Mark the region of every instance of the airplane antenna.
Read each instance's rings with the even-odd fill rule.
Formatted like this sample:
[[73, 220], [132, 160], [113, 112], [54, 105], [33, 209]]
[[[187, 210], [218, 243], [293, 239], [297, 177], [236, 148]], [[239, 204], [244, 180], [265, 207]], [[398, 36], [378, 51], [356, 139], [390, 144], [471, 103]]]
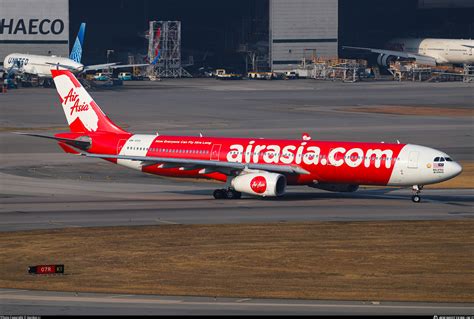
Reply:
[[199, 136], [202, 137], [203, 137], [202, 133], [200, 131]]
[[397, 138], [397, 144], [400, 144], [400, 142]]

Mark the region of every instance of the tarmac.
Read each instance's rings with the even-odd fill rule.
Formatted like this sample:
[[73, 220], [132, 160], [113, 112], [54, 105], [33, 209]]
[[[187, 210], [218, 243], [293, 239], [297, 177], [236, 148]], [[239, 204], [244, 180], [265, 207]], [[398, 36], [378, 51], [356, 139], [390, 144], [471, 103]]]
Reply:
[[428, 315], [472, 315], [473, 305], [462, 303], [444, 303], [440, 304], [432, 303], [361, 301], [321, 301], [273, 299], [227, 298], [141, 295], [127, 295], [115, 294], [47, 292], [9, 289], [0, 289], [1, 315], [16, 315], [20, 314], [41, 315], [65, 315], [69, 314], [94, 315], [235, 315], [290, 315], [294, 314], [305, 315]]
[[[421, 204], [411, 203], [410, 190], [393, 188], [362, 188], [359, 192], [349, 194], [331, 193], [305, 187], [289, 187], [288, 194], [281, 199], [264, 199], [245, 196], [239, 200], [213, 200], [212, 193], [220, 184], [206, 181], [169, 179], [144, 174], [102, 161], [65, 154], [52, 141], [11, 134], [15, 131], [34, 132], [45, 134], [67, 131], [67, 126], [54, 89], [24, 88], [0, 95], [0, 146], [2, 150], [0, 160], [0, 231], [9, 231], [75, 227], [131, 225], [209, 224], [309, 221], [322, 220], [340, 221], [369, 220], [441, 220], [473, 218], [474, 193], [472, 189], [433, 190], [427, 186], [423, 192]], [[419, 144], [445, 151], [456, 160], [472, 161], [474, 157], [472, 138], [473, 132], [472, 116], [440, 116], [435, 113], [415, 116], [349, 112], [349, 108], [359, 107], [410, 106], [428, 106], [434, 108], [471, 108], [474, 95], [471, 84], [459, 83], [370, 82], [353, 84], [307, 80], [279, 81], [220, 81], [212, 79], [177, 79], [158, 82], [129, 82], [118, 88], [92, 90], [91, 95], [112, 120], [131, 132], [167, 135], [196, 135], [301, 139], [302, 132], [308, 132], [314, 140], [380, 141]], [[136, 300], [161, 297], [131, 296], [123, 303], [109, 303], [116, 297], [92, 295], [76, 303], [68, 293], [55, 293], [52, 300], [47, 292], [14, 292], [0, 291], [1, 314], [16, 313], [20, 309], [26, 309], [28, 313], [55, 314], [88, 313], [86, 309], [90, 305], [90, 314], [165, 313], [194, 314], [204, 313], [263, 314], [297, 313], [342, 314], [418, 314], [465, 313], [464, 309], [438, 304], [423, 305], [402, 303], [384, 307], [349, 302], [337, 303], [316, 302], [301, 306], [298, 301], [265, 300], [240, 303], [235, 301], [217, 303], [177, 297], [166, 303], [155, 302], [145, 303]]]

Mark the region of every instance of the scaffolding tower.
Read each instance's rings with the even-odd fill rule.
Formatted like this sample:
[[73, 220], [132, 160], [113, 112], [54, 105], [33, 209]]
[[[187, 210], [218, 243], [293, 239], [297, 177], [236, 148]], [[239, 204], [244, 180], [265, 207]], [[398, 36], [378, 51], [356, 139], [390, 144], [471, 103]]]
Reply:
[[319, 80], [340, 80], [351, 83], [356, 82], [367, 76], [366, 71], [367, 65], [367, 61], [363, 60], [356, 60], [333, 58], [317, 58], [313, 60], [312, 68], [310, 71], [310, 77]]
[[150, 21], [148, 37], [149, 41], [148, 52], [148, 58], [150, 65], [147, 70], [147, 75], [151, 78], [162, 78], [192, 77], [181, 65], [181, 21]]

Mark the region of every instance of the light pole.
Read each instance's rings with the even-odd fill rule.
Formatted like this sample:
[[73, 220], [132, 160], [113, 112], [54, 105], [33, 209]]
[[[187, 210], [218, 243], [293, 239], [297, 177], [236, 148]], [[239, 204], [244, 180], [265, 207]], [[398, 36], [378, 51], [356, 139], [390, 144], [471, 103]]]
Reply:
[[110, 54], [114, 53], [114, 50], [112, 50], [108, 49], [107, 52], [107, 63], [109, 63], [109, 58]]

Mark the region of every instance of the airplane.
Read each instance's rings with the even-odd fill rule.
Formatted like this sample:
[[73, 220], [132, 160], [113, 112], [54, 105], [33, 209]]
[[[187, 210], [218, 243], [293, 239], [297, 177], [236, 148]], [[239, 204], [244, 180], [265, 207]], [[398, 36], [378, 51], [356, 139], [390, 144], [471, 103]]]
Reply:
[[431, 148], [414, 144], [330, 141], [314, 141], [309, 134], [303, 134], [301, 140], [285, 140], [254, 138], [227, 138], [196, 136], [169, 136], [138, 134], [125, 131], [110, 120], [71, 72], [67, 70], [51, 70], [52, 75], [70, 130], [53, 136], [29, 133], [16, 133], [55, 140], [66, 153], [101, 159], [146, 173], [170, 177], [203, 178], [224, 182], [226, 187], [217, 189], [213, 193], [214, 199], [238, 199], [244, 194], [266, 197], [278, 197], [284, 195], [287, 185], [304, 185], [324, 190], [340, 192], [355, 192], [360, 185], [411, 186], [413, 191], [412, 202], [420, 202], [422, 186], [448, 180], [462, 173], [462, 167], [444, 152]]
[[137, 66], [145, 66], [149, 64], [139, 64], [119, 65], [116, 63], [109, 63], [93, 65], [83, 65], [81, 62], [82, 52], [86, 23], [81, 23], [75, 42], [70, 54], [69, 58], [65, 57], [52, 56], [15, 53], [10, 54], [5, 57], [3, 68], [8, 71], [9, 74], [14, 73], [25, 73], [31, 75], [35, 75], [41, 78], [51, 78], [51, 70], [55, 69], [64, 70], [69, 70], [77, 74], [82, 72], [106, 69], [123, 68]]
[[389, 41], [386, 46], [386, 49], [378, 49], [361, 47], [343, 46], [343, 49], [347, 49], [378, 54], [377, 63], [381, 66], [389, 66], [390, 62], [396, 60], [413, 60], [421, 64], [426, 65], [433, 66], [445, 64], [474, 64], [474, 56], [473, 52], [474, 46], [474, 40], [452, 39], [418, 38], [402, 38]]

